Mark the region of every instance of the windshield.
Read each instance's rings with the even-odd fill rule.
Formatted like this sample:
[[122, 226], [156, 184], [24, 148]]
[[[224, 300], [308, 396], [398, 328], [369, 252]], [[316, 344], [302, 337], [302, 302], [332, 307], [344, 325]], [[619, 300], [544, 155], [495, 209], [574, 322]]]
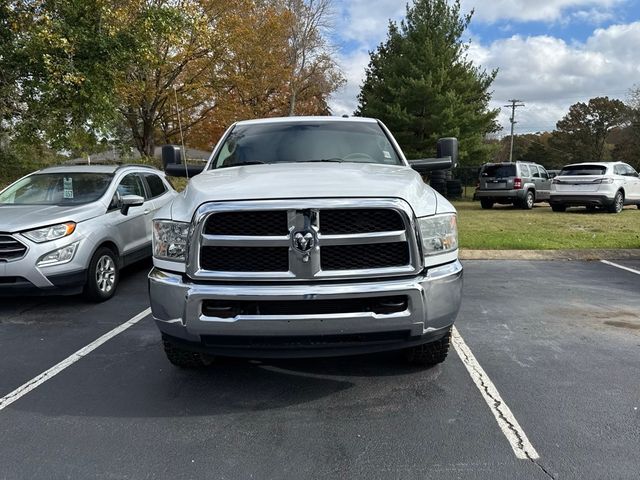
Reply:
[[78, 205], [93, 202], [100, 198], [106, 191], [113, 175], [101, 173], [66, 173], [45, 173], [31, 175], [20, 180], [0, 193], [0, 204], [31, 205]]
[[560, 175], [604, 175], [606, 172], [606, 167], [598, 165], [569, 165], [571, 166], [566, 166], [561, 170]]
[[510, 164], [508, 165], [488, 165], [483, 168], [481, 175], [484, 177], [492, 177], [497, 178], [512, 177], [516, 177], [516, 169], [514, 164]]
[[299, 122], [262, 124], [236, 126], [227, 138], [212, 164], [212, 168], [223, 168], [249, 164], [299, 162], [345, 162], [374, 163], [394, 165], [403, 165], [383, 131], [377, 123], [349, 122]]

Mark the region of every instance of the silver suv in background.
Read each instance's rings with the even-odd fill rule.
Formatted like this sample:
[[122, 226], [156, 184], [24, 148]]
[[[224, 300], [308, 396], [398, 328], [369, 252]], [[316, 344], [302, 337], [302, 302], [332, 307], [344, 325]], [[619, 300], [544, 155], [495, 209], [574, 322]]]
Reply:
[[640, 179], [638, 174], [630, 165], [620, 162], [591, 162], [566, 165], [558, 176], [553, 179], [551, 191], [550, 202], [553, 211], [562, 212], [569, 206], [584, 206], [589, 210], [594, 211], [597, 207], [605, 208], [612, 213], [618, 213], [622, 211], [624, 205], [637, 205], [640, 209]]
[[118, 282], [120, 268], [151, 255], [151, 220], [155, 212], [173, 199], [177, 194], [167, 181], [163, 172], [144, 166], [64, 166], [44, 169], [25, 176], [0, 192], [0, 295], [49, 294], [76, 294], [81, 292], [94, 301], [104, 301], [114, 295]]
[[478, 186], [475, 193], [474, 198], [480, 200], [483, 209], [491, 209], [495, 203], [502, 204], [512, 204], [521, 208], [528, 209], [533, 208], [534, 203], [549, 200], [551, 181], [545, 168], [538, 164], [525, 162], [514, 162], [512, 163], [488, 163], [482, 166], [480, 173]]

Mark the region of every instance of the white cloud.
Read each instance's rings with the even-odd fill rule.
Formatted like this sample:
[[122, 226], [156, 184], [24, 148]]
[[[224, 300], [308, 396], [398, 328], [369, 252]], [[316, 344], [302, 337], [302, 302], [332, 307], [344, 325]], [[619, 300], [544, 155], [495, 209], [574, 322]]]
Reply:
[[[516, 132], [552, 130], [559, 119], [567, 112], [570, 105], [597, 96], [625, 99], [630, 88], [639, 83], [640, 73], [639, 51], [640, 47], [640, 20], [639, 22], [596, 29], [585, 42], [570, 42], [550, 36], [535, 36], [525, 37], [516, 35], [484, 45], [473, 38], [468, 56], [477, 64], [488, 70], [498, 67], [499, 73], [492, 87], [493, 93], [492, 108], [501, 108], [499, 120], [504, 129], [503, 133], [509, 133], [509, 110], [501, 107], [511, 98], [520, 99], [527, 105], [516, 112]], [[346, 87], [332, 97], [330, 104], [335, 114], [351, 114], [356, 106], [356, 98], [364, 76], [364, 71], [369, 59], [366, 48], [362, 47], [339, 58], [348, 79]]]
[[[596, 30], [585, 43], [568, 43], [563, 40], [548, 36], [537, 36], [524, 38], [519, 36], [498, 40], [487, 46], [475, 45], [470, 49], [470, 57], [485, 68], [499, 68], [499, 73], [492, 87], [494, 92], [492, 105], [497, 108], [505, 105], [507, 100], [514, 98], [522, 100], [527, 106], [518, 110], [516, 116], [518, 123], [515, 131], [524, 132], [553, 129], [556, 123], [567, 111], [571, 104], [597, 96], [606, 96], [624, 99], [628, 91], [640, 77], [640, 66], [637, 61], [637, 51], [640, 44], [640, 21], [626, 25], [615, 25], [608, 28]], [[509, 111], [503, 108], [499, 119], [506, 131], [509, 126]]]
[[336, 25], [339, 37], [348, 41], [355, 41], [367, 47], [377, 44], [385, 38], [388, 28], [389, 19], [397, 20], [405, 16], [406, 10], [406, 2], [395, 0], [378, 0], [374, 2], [367, 0], [347, 0], [342, 3], [336, 18]]
[[600, 15], [608, 13], [609, 9], [626, 1], [626, 0], [501, 0], [462, 0], [461, 4], [464, 11], [475, 9], [474, 20], [488, 23], [492, 23], [501, 20], [512, 20], [524, 22], [533, 21], [558, 22], [566, 19], [567, 11], [575, 9], [584, 10], [591, 8], [596, 8]]
[[369, 62], [370, 57], [366, 49], [358, 49], [346, 55], [339, 55], [338, 62], [342, 69], [347, 81], [346, 85], [332, 96], [330, 102], [331, 109], [334, 115], [352, 115], [357, 105], [357, 96], [364, 79], [365, 69]]

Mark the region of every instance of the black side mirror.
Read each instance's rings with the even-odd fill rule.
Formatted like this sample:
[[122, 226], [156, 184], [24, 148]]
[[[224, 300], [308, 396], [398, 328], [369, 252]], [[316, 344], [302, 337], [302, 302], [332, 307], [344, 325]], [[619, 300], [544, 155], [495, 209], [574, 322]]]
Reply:
[[419, 159], [415, 160], [409, 160], [410, 166], [419, 173], [424, 174], [436, 170], [445, 170], [457, 167], [458, 157], [458, 140], [453, 137], [439, 139], [437, 143], [437, 154], [438, 158]]
[[437, 155], [439, 158], [446, 157], [451, 157], [452, 167], [450, 168], [456, 168], [458, 165], [458, 142], [457, 138], [453, 137], [447, 137], [445, 138], [440, 138], [437, 143]]
[[120, 198], [120, 210], [123, 215], [128, 215], [130, 207], [138, 206], [142, 206], [144, 203], [144, 198], [140, 196], [134, 195], [125, 195]]
[[204, 165], [187, 165], [183, 164], [181, 150], [179, 146], [173, 145], [164, 145], [162, 148], [162, 162], [164, 171], [167, 175], [179, 177], [191, 177], [201, 173], [204, 169]]

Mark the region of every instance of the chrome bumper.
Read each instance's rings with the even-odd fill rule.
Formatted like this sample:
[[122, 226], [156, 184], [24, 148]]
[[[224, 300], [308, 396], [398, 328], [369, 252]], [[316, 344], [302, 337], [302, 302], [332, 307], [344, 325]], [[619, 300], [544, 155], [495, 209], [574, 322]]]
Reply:
[[[201, 342], [202, 335], [301, 336], [359, 334], [379, 332], [408, 331], [413, 339], [442, 331], [453, 323], [457, 315], [461, 301], [463, 267], [457, 260], [448, 264], [431, 268], [424, 274], [407, 279], [370, 281], [353, 283], [330, 283], [261, 285], [257, 284], [205, 284], [188, 282], [183, 275], [168, 272], [155, 268], [149, 273], [149, 288], [152, 313], [157, 325], [163, 334], [189, 342]], [[371, 312], [319, 314], [307, 315], [241, 315], [231, 318], [210, 317], [203, 314], [202, 305], [205, 300], [322, 300], [388, 296], [405, 294], [408, 298], [407, 310], [389, 314], [378, 314]]]

